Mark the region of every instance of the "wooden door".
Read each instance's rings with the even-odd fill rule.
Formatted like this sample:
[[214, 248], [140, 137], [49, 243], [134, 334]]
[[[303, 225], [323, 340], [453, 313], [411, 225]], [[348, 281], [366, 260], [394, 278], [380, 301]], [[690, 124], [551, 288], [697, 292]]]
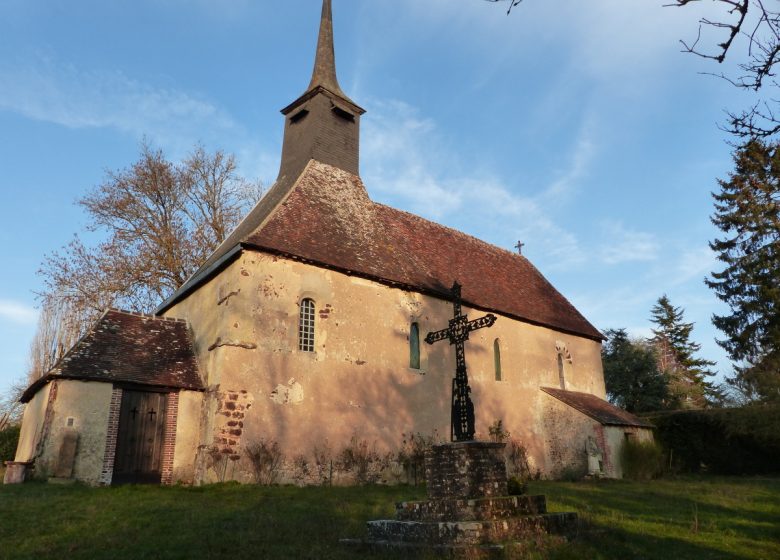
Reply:
[[159, 484], [161, 480], [162, 450], [164, 441], [167, 394], [163, 393], [124, 390], [122, 399], [114, 467], [113, 484], [135, 484], [144, 483]]

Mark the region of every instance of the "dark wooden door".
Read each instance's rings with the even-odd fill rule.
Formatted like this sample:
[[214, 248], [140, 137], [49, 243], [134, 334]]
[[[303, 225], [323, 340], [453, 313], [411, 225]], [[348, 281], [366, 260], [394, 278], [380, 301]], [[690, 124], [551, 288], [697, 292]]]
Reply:
[[165, 431], [165, 423], [167, 400], [167, 394], [161, 393], [124, 390], [122, 399], [114, 467], [113, 484], [137, 484], [144, 483], [159, 484], [161, 480], [162, 449]]

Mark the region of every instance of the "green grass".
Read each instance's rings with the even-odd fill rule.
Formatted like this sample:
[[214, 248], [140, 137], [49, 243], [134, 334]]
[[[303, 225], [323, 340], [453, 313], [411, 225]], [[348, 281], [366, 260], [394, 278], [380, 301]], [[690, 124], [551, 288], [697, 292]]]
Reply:
[[[365, 554], [338, 545], [338, 538], [364, 536], [366, 520], [392, 517], [394, 501], [424, 498], [423, 488], [401, 487], [329, 488], [257, 487], [228, 484], [196, 488], [174, 487], [149, 487], [91, 488], [30, 483], [17, 486], [0, 486], [0, 558], [136, 559], [153, 558], [362, 558]], [[558, 483], [546, 482], [532, 483], [531, 492], [547, 494], [551, 511], [579, 510], [587, 530], [577, 541], [564, 545], [543, 542], [532, 545], [530, 553], [515, 551], [507, 556], [542, 558], [657, 558], [667, 560], [683, 558], [780, 558], [780, 479], [703, 478], [643, 483], [621, 482]], [[398, 557], [390, 554], [372, 557]]]

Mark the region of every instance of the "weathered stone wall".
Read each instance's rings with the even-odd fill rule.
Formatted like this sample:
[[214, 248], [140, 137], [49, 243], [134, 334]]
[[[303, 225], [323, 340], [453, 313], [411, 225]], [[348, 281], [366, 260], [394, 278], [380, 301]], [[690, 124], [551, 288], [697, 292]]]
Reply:
[[56, 398], [52, 401], [51, 424], [41, 444], [41, 453], [35, 462], [35, 477], [52, 476], [62, 442], [66, 433], [75, 433], [78, 437], [75, 459], [73, 466], [72, 478], [91, 484], [100, 483], [106, 444], [106, 439], [112, 391], [112, 383], [86, 382], [71, 380], [58, 380]]
[[540, 469], [543, 473], [555, 478], [584, 476], [587, 472], [587, 463], [586, 442], [589, 436], [599, 441], [598, 434], [602, 425], [551, 396], [545, 394], [542, 410], [543, 418], [543, 425], [542, 436], [546, 450], [544, 467]]
[[[354, 435], [371, 443], [380, 454], [399, 448], [403, 433], [437, 431], [445, 441], [449, 436], [451, 380], [455, 369], [454, 352], [445, 341], [432, 346], [421, 343], [421, 369], [409, 368], [409, 335], [411, 322], [418, 322], [422, 340], [428, 331], [445, 328], [452, 315], [452, 303], [287, 259], [247, 250], [220, 274], [165, 313], [188, 320], [193, 330], [197, 355], [209, 390], [205, 393], [196, 478], [206, 476], [208, 451], [224, 441], [238, 449], [263, 438], [279, 442], [287, 458], [312, 454], [314, 448], [327, 445], [337, 453]], [[523, 441], [535, 466], [548, 473], [543, 405], [550, 397], [539, 391], [540, 386], [559, 387], [558, 354], [563, 345], [572, 359], [566, 366], [566, 388], [605, 397], [599, 342], [514, 320], [500, 315], [494, 327], [473, 332], [466, 351], [476, 413], [477, 436], [487, 440], [489, 425], [499, 418], [514, 437]], [[299, 301], [309, 297], [316, 302], [315, 353], [298, 351]], [[225, 436], [225, 395], [240, 394], [246, 401], [239, 440]], [[500, 339], [502, 380], [495, 381], [493, 340]], [[484, 313], [464, 308], [472, 319]], [[239, 460], [238, 472], [245, 468]]]

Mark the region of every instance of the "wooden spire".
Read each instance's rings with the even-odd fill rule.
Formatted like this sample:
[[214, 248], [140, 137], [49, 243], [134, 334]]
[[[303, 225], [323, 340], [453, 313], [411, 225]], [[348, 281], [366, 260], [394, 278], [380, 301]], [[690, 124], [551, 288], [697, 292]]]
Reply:
[[311, 81], [308, 88], [309, 92], [319, 86], [324, 88], [341, 97], [348, 99], [339, 86], [336, 72], [332, 14], [332, 0], [323, 0], [322, 13], [315, 62]]

